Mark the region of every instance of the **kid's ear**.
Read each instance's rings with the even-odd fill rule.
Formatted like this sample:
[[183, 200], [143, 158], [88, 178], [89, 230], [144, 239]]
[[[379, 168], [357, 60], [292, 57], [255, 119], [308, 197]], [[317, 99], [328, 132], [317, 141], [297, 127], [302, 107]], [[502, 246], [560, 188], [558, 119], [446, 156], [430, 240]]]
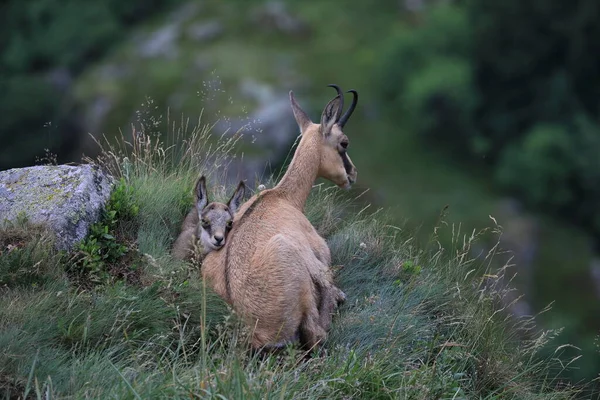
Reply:
[[235, 214], [243, 202], [246, 192], [246, 186], [244, 182], [240, 181], [236, 190], [227, 204], [232, 214]]
[[208, 200], [206, 186], [206, 180], [204, 176], [201, 176], [197, 182], [194, 190], [196, 207], [199, 214], [201, 213], [204, 208], [208, 204]]

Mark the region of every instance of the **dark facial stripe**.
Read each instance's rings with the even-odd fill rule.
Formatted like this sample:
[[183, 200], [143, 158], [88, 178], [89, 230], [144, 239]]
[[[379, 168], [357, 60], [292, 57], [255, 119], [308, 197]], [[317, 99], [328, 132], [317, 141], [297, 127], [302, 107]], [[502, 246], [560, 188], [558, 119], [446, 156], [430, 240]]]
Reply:
[[343, 152], [344, 153], [340, 153], [346, 173], [349, 175], [352, 173], [352, 166], [348, 158], [347, 153]]
[[229, 239], [229, 243], [226, 250], [225, 267], [225, 280], [226, 292], [229, 299], [232, 300], [231, 293], [229, 260], [230, 256], [230, 250], [232, 247], [235, 240], [235, 236], [234, 231], [238, 230], [241, 225], [254, 211], [256, 207], [260, 202], [265, 195], [261, 195], [252, 203], [246, 211], [234, 225], [231, 234], [230, 232], [231, 238]]

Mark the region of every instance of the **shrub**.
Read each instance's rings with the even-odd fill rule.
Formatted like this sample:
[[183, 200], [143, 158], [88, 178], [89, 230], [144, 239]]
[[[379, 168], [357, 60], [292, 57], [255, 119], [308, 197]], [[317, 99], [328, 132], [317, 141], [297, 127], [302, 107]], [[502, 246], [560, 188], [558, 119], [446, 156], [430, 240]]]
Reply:
[[473, 70], [470, 58], [471, 38], [466, 14], [460, 7], [452, 5], [434, 7], [424, 23], [415, 27], [400, 29], [388, 39], [383, 51], [386, 55], [383, 60], [378, 80], [380, 91], [385, 102], [386, 108], [395, 114], [401, 110], [407, 128], [427, 141], [432, 140], [440, 142], [464, 153], [474, 149], [469, 140], [474, 133], [473, 120], [478, 98], [473, 78]]
[[536, 0], [527, 2], [512, 0], [498, 2], [469, 0], [450, 4], [431, 4], [415, 26], [409, 28], [407, 23], [389, 38], [381, 53], [381, 67], [377, 75], [380, 96], [389, 112], [395, 119], [400, 111], [403, 128], [429, 143], [437, 142], [460, 157], [469, 155], [472, 165], [485, 163], [490, 166], [496, 185], [518, 195], [532, 206], [570, 219], [588, 230], [600, 244], [600, 218], [594, 206], [600, 199], [600, 192], [596, 184], [600, 146], [600, 131], [598, 85], [589, 66], [600, 62], [598, 52], [588, 50], [600, 47], [600, 29], [594, 21], [600, 14], [600, 3], [592, 1], [569, 2]]
[[[131, 25], [180, 1], [176, 0], [134, 1], [94, 0], [83, 2], [75, 0], [36, 0], [28, 1], [10, 0], [3, 4], [0, 20], [0, 89], [3, 94], [0, 104], [0, 115], [4, 115], [0, 122], [0, 169], [31, 164], [42, 148], [50, 148], [61, 155], [70, 152], [77, 143], [75, 132], [76, 119], [72, 117], [70, 100], [64, 89], [52, 86], [47, 73], [60, 71], [70, 76], [77, 75], [88, 65], [103, 55], [122, 38]], [[61, 127], [58, 131], [53, 127]]]

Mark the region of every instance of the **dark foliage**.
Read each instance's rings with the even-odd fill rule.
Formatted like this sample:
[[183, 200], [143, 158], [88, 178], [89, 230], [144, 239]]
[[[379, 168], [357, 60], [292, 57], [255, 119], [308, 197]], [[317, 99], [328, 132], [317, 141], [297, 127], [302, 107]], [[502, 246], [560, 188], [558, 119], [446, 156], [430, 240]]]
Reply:
[[434, 6], [417, 25], [391, 38], [380, 75], [380, 92], [392, 112], [405, 111], [409, 128], [425, 140], [433, 140], [477, 163], [484, 162], [491, 167], [497, 183], [518, 195], [531, 206], [564, 216], [583, 226], [600, 239], [600, 211], [595, 206], [600, 200], [600, 190], [597, 184], [600, 178], [600, 130], [599, 126], [600, 86], [596, 68], [600, 61], [600, 25], [594, 22], [600, 18], [600, 3], [593, 0], [570, 1], [548, 0], [491, 2], [480, 0], [470, 0], [450, 5]]
[[1, 5], [0, 20], [0, 90], [2, 94], [0, 101], [0, 169], [31, 164], [44, 146], [62, 155], [75, 148], [77, 125], [70, 114], [72, 107], [67, 94], [70, 80], [88, 65], [106, 53], [114, 43], [124, 36], [131, 25], [165, 9], [180, 0], [127, 1], [105, 0], [78, 1], [40, 0], [26, 1], [10, 0]]

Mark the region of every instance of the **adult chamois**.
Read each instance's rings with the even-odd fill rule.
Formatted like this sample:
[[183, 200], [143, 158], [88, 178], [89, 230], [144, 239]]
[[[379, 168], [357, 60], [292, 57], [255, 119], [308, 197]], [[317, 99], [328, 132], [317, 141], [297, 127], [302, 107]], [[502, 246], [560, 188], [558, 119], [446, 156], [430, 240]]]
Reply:
[[357, 91], [350, 90], [354, 101], [343, 116], [343, 93], [337, 85], [328, 85], [337, 89], [338, 95], [325, 106], [319, 123], [314, 123], [301, 108], [290, 91], [291, 107], [301, 133], [301, 139], [286, 173], [275, 187], [258, 193], [242, 205], [236, 214], [228, 242], [221, 251], [209, 253], [203, 261], [202, 270], [203, 276], [216, 292], [242, 315], [252, 331], [252, 345], [254, 349], [279, 347], [298, 338], [304, 349], [311, 349], [324, 340], [331, 323], [332, 314], [339, 303], [345, 299], [345, 294], [333, 284], [330, 268], [331, 258], [330, 251], [325, 241], [317, 232], [303, 213], [305, 204], [315, 180], [322, 177], [347, 190], [356, 180], [357, 172], [347, 152], [349, 140], [342, 130], [355, 109], [358, 99]]

